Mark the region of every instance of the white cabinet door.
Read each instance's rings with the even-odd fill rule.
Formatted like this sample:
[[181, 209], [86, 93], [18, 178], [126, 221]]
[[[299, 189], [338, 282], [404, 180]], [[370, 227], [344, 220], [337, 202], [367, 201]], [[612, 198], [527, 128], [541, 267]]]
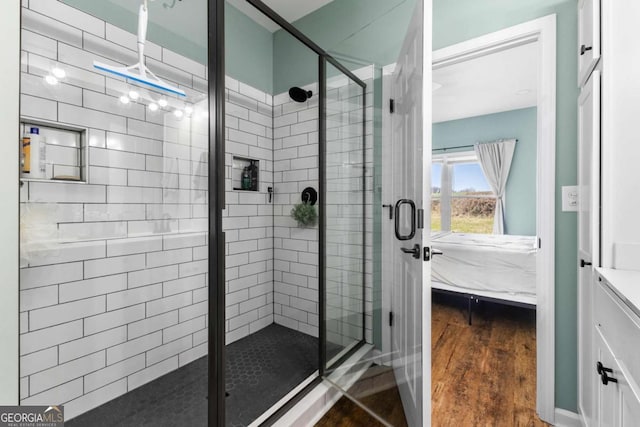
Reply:
[[[637, 427], [640, 422], [640, 389], [637, 383], [629, 376], [625, 376], [619, 379], [619, 404], [618, 425], [622, 427]], [[620, 368], [622, 369], [623, 362], [619, 362]]]
[[637, 427], [640, 423], [640, 388], [628, 373], [623, 361], [617, 360], [601, 331], [596, 327], [594, 338], [595, 352], [597, 361], [592, 374], [597, 376], [597, 388], [596, 399], [598, 410], [597, 425], [603, 427], [613, 426], [618, 427]]
[[599, 254], [599, 183], [600, 123], [600, 71], [594, 71], [586, 86], [582, 90], [579, 100], [578, 159], [578, 185], [579, 193], [578, 226], [578, 337], [579, 355], [578, 359], [579, 381], [579, 410], [587, 426], [595, 426], [595, 386], [593, 372], [594, 363], [593, 358], [593, 291], [595, 283], [594, 265], [598, 265]]
[[582, 87], [597, 63], [601, 55], [600, 48], [600, 0], [580, 0], [578, 4], [578, 14], [579, 24], [578, 35], [578, 58], [579, 62], [578, 85]]
[[[596, 425], [602, 427], [613, 427], [618, 425], [619, 415], [619, 385], [618, 381], [621, 375], [612, 352], [599, 330], [596, 328], [594, 339], [596, 362], [592, 368], [590, 376], [597, 378], [597, 389], [596, 393], [597, 411], [597, 421]], [[599, 365], [601, 373], [598, 372]], [[604, 380], [602, 378], [610, 378]]]

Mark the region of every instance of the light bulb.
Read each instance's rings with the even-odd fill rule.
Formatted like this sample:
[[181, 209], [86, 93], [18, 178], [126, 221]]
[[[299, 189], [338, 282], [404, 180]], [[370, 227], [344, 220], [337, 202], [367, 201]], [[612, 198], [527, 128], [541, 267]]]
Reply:
[[193, 108], [190, 106], [186, 106], [184, 110], [187, 115], [190, 116], [193, 112]]
[[179, 118], [183, 117], [183, 113], [184, 114], [182, 110], [177, 109], [173, 111], [175, 112], [174, 113], [175, 117]]
[[48, 83], [50, 85], [55, 85], [58, 83], [58, 79], [52, 75], [48, 75], [44, 78], [47, 84]]
[[119, 99], [122, 104], [128, 104], [130, 101], [129, 97], [125, 96], [127, 95], [122, 95]]
[[166, 99], [160, 99], [158, 102], [159, 106], [164, 108], [165, 107], [169, 104], [168, 103]]
[[139, 98], [139, 93], [137, 91], [131, 90], [129, 93], [129, 97], [130, 99], [135, 101], [136, 100]]
[[156, 103], [150, 103], [148, 107], [150, 111], [157, 111], [159, 107], [158, 106]]
[[53, 75], [54, 76], [59, 79], [62, 79], [66, 77], [66, 71], [63, 69], [59, 67], [54, 67], [51, 71]]

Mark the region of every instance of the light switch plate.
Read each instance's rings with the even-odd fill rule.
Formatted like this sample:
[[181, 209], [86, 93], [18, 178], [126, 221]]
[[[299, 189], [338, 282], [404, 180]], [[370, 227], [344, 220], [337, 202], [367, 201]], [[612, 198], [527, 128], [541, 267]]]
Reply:
[[578, 212], [579, 197], [578, 186], [562, 186], [562, 212]]

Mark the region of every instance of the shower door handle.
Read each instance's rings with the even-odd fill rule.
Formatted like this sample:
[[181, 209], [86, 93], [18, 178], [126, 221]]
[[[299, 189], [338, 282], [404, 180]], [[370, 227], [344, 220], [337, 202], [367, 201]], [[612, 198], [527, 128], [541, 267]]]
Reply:
[[[412, 200], [408, 199], [401, 199], [397, 201], [394, 209], [395, 223], [395, 235], [398, 240], [404, 241], [413, 239], [415, 237], [416, 229], [416, 208], [415, 204]], [[410, 221], [411, 225], [410, 233], [405, 235], [401, 234], [400, 225], [400, 207], [405, 204], [409, 205], [411, 209], [411, 219]]]

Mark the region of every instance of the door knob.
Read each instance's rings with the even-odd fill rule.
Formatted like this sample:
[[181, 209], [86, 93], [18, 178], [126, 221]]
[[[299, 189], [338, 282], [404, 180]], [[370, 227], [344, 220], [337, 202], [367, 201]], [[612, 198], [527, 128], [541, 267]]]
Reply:
[[443, 255], [444, 253], [440, 250], [439, 250], [432, 248], [431, 252], [432, 256], [439, 255]]
[[412, 254], [413, 258], [419, 259], [420, 257], [420, 245], [418, 244], [416, 244], [412, 247], [414, 248], [401, 248], [401, 250], [403, 253]]
[[580, 262], [580, 267], [583, 268], [586, 266], [590, 266], [593, 264], [590, 262], [588, 262], [583, 259], [581, 259]]

